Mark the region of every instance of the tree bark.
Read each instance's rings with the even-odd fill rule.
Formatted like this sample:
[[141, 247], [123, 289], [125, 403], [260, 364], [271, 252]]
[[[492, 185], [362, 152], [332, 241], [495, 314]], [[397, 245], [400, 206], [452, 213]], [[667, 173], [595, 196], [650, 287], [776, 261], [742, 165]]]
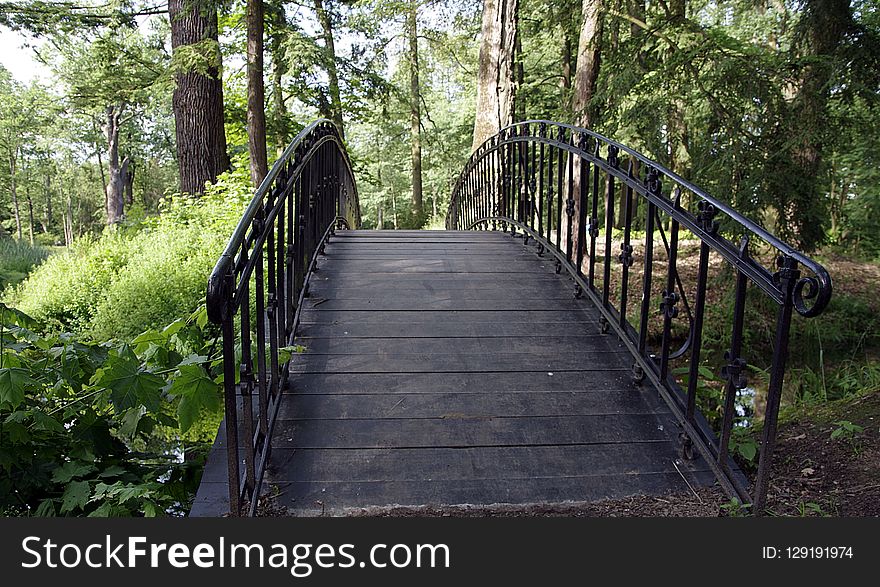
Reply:
[[17, 236], [18, 240], [21, 240], [23, 235], [22, 230], [22, 225], [20, 212], [20, 208], [17, 195], [17, 184], [16, 180], [17, 164], [17, 149], [10, 149], [9, 155], [10, 177], [10, 189], [13, 206], [13, 212], [16, 225]]
[[51, 228], [53, 220], [53, 203], [51, 189], [51, 175], [47, 169], [45, 177], [45, 187], [46, 209], [46, 223], [43, 228], [45, 233], [48, 233]]
[[280, 158], [290, 139], [287, 130], [287, 111], [283, 93], [283, 76], [287, 69], [287, 65], [283, 56], [282, 38], [286, 25], [283, 6], [270, 5], [269, 19], [272, 27], [272, 33], [270, 37], [270, 47], [272, 63], [271, 93], [272, 97], [272, 124], [274, 132], [274, 137], [276, 156]]
[[596, 91], [601, 62], [601, 43], [603, 28], [603, 0], [583, 0], [582, 7], [582, 25], [579, 40], [577, 62], [574, 81], [573, 109], [577, 123], [581, 126], [589, 128], [595, 123], [595, 113], [591, 103]]
[[108, 180], [105, 193], [105, 201], [106, 221], [108, 225], [114, 225], [123, 219], [124, 213], [124, 189], [129, 163], [128, 158], [120, 165], [119, 152], [119, 139], [120, 113], [119, 108], [110, 105], [106, 110], [106, 119], [104, 125], [104, 132], [107, 143], [108, 171]]
[[[591, 103], [596, 91], [601, 62], [601, 46], [603, 27], [603, 0], [583, 0], [581, 28], [578, 45], [577, 63], [575, 73], [572, 106], [576, 124], [590, 129], [596, 122], [595, 109]], [[578, 236], [579, 230], [578, 222], [580, 211], [580, 198], [575, 196], [580, 193], [580, 173], [572, 173], [573, 180], [571, 196], [574, 203], [574, 210], [572, 218], [572, 242], [573, 250], [572, 257], [576, 259], [576, 253], [582, 245]], [[567, 233], [567, 218], [563, 215], [563, 225], [559, 229]]]
[[328, 76], [329, 102], [329, 110], [330, 118], [339, 129], [340, 134], [344, 137], [344, 123], [338, 74], [336, 62], [336, 54], [331, 13], [325, 6], [325, 0], [314, 0], [314, 8], [321, 26], [324, 45], [325, 69]]
[[247, 129], [251, 180], [254, 187], [258, 187], [268, 173], [266, 129], [264, 74], [263, 42], [264, 26], [264, 11], [263, 0], [247, 0]]
[[35, 221], [34, 219], [33, 204], [30, 192], [30, 176], [29, 170], [27, 171], [25, 185], [25, 196], [28, 208], [28, 217], [29, 239], [30, 245], [34, 246], [34, 225]]
[[514, 57], [518, 0], [484, 0], [482, 15], [481, 41], [479, 55], [476, 104], [476, 114], [472, 150], [476, 150], [483, 142], [513, 121], [515, 74]]
[[179, 71], [176, 75], [176, 87], [173, 94], [172, 105], [174, 111], [177, 152], [181, 191], [196, 195], [203, 194], [206, 183], [214, 183], [218, 175], [229, 168], [224, 123], [222, 79], [220, 74], [221, 60], [217, 38], [218, 30], [216, 7], [212, 0], [169, 0], [168, 5], [171, 29], [172, 50], [180, 55], [184, 48], [199, 44], [198, 49], [207, 62], [206, 74], [193, 70]]
[[408, 39], [408, 54], [410, 66], [410, 124], [412, 184], [412, 203], [416, 224], [420, 226], [423, 221], [423, 188], [422, 165], [421, 136], [421, 99], [419, 75], [418, 33], [417, 16], [418, 0], [409, 0], [406, 24], [406, 31]]

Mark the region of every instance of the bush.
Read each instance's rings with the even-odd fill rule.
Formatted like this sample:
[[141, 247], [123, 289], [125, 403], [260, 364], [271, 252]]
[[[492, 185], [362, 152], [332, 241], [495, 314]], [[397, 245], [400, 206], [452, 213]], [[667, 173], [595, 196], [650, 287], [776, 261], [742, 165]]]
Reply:
[[48, 255], [48, 251], [42, 247], [30, 245], [27, 241], [0, 238], [0, 291], [23, 280], [32, 269], [44, 261]]
[[157, 327], [178, 316], [189, 314], [203, 300], [207, 277], [238, 221], [251, 195], [247, 176], [238, 171], [228, 173], [201, 199], [177, 196], [162, 201], [160, 215], [144, 218], [127, 226], [107, 229], [101, 236], [80, 239], [66, 251], [53, 256], [13, 291], [9, 299], [20, 309], [56, 332], [69, 331], [97, 340], [113, 338], [130, 338], [147, 329]]

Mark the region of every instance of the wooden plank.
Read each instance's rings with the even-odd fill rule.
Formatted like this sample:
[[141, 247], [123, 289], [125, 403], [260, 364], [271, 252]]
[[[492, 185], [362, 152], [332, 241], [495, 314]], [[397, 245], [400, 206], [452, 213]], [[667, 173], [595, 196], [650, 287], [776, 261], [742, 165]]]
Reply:
[[420, 353], [427, 353], [432, 355], [506, 353], [527, 353], [534, 354], [577, 353], [583, 349], [591, 352], [604, 351], [619, 351], [620, 347], [615, 338], [596, 333], [592, 335], [575, 337], [542, 336], [502, 338], [498, 337], [442, 338], [360, 338], [354, 339], [298, 337], [297, 343], [306, 347], [306, 352], [310, 354], [353, 355], [377, 355], [394, 356], [412, 353], [415, 348]]
[[548, 416], [469, 418], [404, 419], [316, 420], [296, 421], [286, 420], [277, 422], [273, 446], [293, 448], [343, 448], [347, 449], [384, 448], [573, 445], [643, 442], [664, 442], [669, 440], [668, 431], [673, 425], [671, 419], [662, 415], [611, 414], [591, 416]]
[[398, 294], [392, 290], [385, 295], [366, 298], [330, 299], [312, 295], [304, 302], [304, 309], [322, 312], [331, 311], [413, 311], [436, 310], [477, 311], [517, 311], [544, 310], [549, 307], [559, 310], [574, 310], [591, 308], [586, 301], [574, 299], [571, 295], [565, 297], [555, 296], [548, 299], [543, 298], [500, 296], [497, 300], [484, 297], [465, 299], [449, 296], [409, 295], [405, 292]]
[[528, 337], [553, 336], [562, 337], [571, 336], [578, 337], [599, 332], [597, 323], [580, 321], [576, 322], [512, 322], [488, 324], [459, 321], [436, 323], [427, 328], [421, 323], [364, 323], [354, 322], [330, 324], [301, 324], [298, 339], [332, 337], [340, 339], [365, 338], [470, 337]]
[[[542, 504], [569, 502], [591, 502], [643, 494], [660, 495], [670, 491], [689, 492], [688, 485], [676, 471], [650, 474], [608, 475], [588, 475], [572, 477], [536, 477], [524, 479], [486, 479], [445, 481], [419, 480], [360, 482], [296, 482], [276, 483], [272, 477], [269, 482], [278, 488], [275, 503], [291, 509], [293, 515], [340, 515], [352, 508], [362, 508], [379, 505], [388, 506], [498, 505], [503, 504]], [[687, 475], [693, 486], [711, 485], [714, 480], [710, 472], [700, 471]]]
[[508, 274], [499, 273], [488, 275], [477, 273], [432, 273], [426, 274], [385, 272], [344, 274], [333, 271], [333, 265], [328, 263], [324, 269], [313, 275], [310, 282], [313, 287], [319, 284], [349, 289], [368, 287], [388, 287], [389, 283], [402, 287], [430, 287], [448, 289], [478, 289], [482, 290], [505, 289], [519, 287], [551, 287], [560, 285], [572, 292], [573, 282], [565, 276], [557, 276], [551, 273], [530, 275], [526, 280], [519, 274]]
[[[395, 273], [399, 272], [420, 273], [478, 273], [483, 274], [502, 273], [506, 274], [515, 273], [535, 273], [544, 275], [553, 270], [553, 264], [547, 259], [537, 259], [507, 260], [501, 266], [497, 260], [487, 259], [475, 259], [454, 256], [444, 259], [425, 260], [419, 259], [377, 260], [347, 260], [337, 259], [327, 263], [333, 273], [337, 274], [360, 273]], [[326, 270], [322, 266], [321, 271]]]
[[415, 353], [377, 358], [371, 355], [326, 355], [306, 353], [292, 360], [291, 373], [314, 373], [318, 372], [337, 373], [420, 373], [520, 371], [585, 371], [606, 369], [610, 366], [631, 366], [633, 360], [628, 353], [607, 351], [583, 351], [561, 356], [551, 353], [542, 354], [528, 353], [497, 353], [434, 355], [430, 353]]
[[586, 309], [570, 310], [529, 310], [507, 311], [488, 310], [482, 311], [466, 311], [458, 310], [436, 311], [431, 310], [413, 311], [340, 310], [324, 311], [313, 309], [302, 313], [302, 324], [355, 323], [409, 323], [429, 325], [447, 322], [465, 322], [475, 324], [492, 324], [512, 322], [534, 322], [553, 323], [592, 322], [596, 319], [595, 310]]
[[[429, 395], [458, 392], [463, 393], [481, 393], [496, 395], [500, 392], [508, 394], [524, 392], [583, 392], [606, 394], [615, 391], [632, 389], [632, 377], [630, 368], [616, 369], [612, 366], [600, 366], [597, 370], [584, 372], [510, 372], [473, 373], [459, 372], [433, 373], [293, 373], [290, 377], [291, 391], [296, 394], [355, 394], [374, 394], [419, 393]], [[647, 401], [657, 401], [655, 394], [645, 394], [640, 391]]]
[[[663, 472], [675, 472], [672, 462], [676, 449], [675, 442], [662, 442], [568, 446], [495, 447], [385, 449], [293, 449], [280, 447], [273, 449], [273, 478], [276, 482], [305, 481], [386, 481], [406, 479], [417, 480], [458, 480], [494, 478], [523, 479], [534, 476], [555, 477]], [[213, 473], [206, 481], [221, 481], [225, 478]], [[679, 468], [686, 473], [690, 466], [680, 463]], [[403, 461], [407, 464], [405, 470], [400, 466]]]
[[457, 416], [473, 418], [498, 417], [599, 415], [606, 414], [654, 414], [661, 406], [649, 404], [636, 390], [623, 390], [610, 393], [555, 391], [511, 393], [374, 393], [299, 394], [287, 397], [280, 407], [278, 420], [377, 418], [442, 418]]

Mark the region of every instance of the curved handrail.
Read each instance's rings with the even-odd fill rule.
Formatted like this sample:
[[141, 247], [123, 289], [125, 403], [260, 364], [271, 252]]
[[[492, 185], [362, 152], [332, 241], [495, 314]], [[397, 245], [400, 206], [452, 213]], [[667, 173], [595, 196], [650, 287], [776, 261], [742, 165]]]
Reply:
[[231, 515], [240, 515], [243, 498], [247, 500], [250, 515], [255, 512], [271, 445], [271, 436], [282, 392], [287, 384], [288, 359], [284, 359], [285, 348], [293, 342], [312, 270], [316, 269], [317, 259], [336, 228], [359, 228], [361, 218], [357, 189], [350, 161], [339, 131], [330, 120], [322, 119], [310, 124], [297, 135], [274, 164], [247, 207], [209, 277], [206, 295], [208, 318], [221, 326], [223, 349], [223, 381], [225, 400], [225, 422], [230, 511]]
[[[449, 210], [452, 210], [463, 179], [473, 163], [506, 142], [514, 142], [531, 139], [543, 139], [547, 143], [589, 159], [593, 157], [592, 153], [569, 142], [563, 142], [546, 136], [546, 127], [552, 127], [587, 136], [597, 141], [596, 154], [600, 143], [627, 154], [658, 174], [666, 177], [712, 206], [715, 214], [720, 212], [739, 225], [745, 233], [756, 236], [776, 249], [782, 256], [792, 259], [810, 271], [814, 275], [798, 278], [792, 291], [792, 300], [796, 311], [806, 317], [816, 317], [828, 306], [833, 290], [832, 278], [824, 266], [780, 240], [767, 230], [672, 171], [623, 144], [591, 130], [564, 123], [535, 119], [510, 125], [485, 141], [471, 156], [454, 188]], [[648, 199], [654, 199], [659, 208], [669, 213], [668, 200], [661, 201], [659, 192], [655, 193], [646, 187], [643, 191], [633, 187]], [[543, 136], [518, 135], [514, 129], [529, 129], [533, 124], [545, 129]], [[704, 230], [695, 223], [682, 218], [682, 223], [695, 232]], [[613, 172], [619, 179], [626, 180], [626, 172], [619, 170]], [[730, 247], [718, 247], [717, 251], [723, 254], [731, 252]], [[815, 300], [811, 306], [807, 306], [804, 300]], [[772, 274], [768, 271], [767, 278], [772, 279]], [[655, 181], [663, 182], [659, 177]]]
[[[664, 398], [686, 432], [681, 450], [689, 457], [695, 448], [707, 461], [731, 496], [755, 503], [756, 511], [763, 509], [783, 381], [792, 311], [809, 318], [820, 314], [829, 304], [833, 288], [832, 279], [824, 266], [785, 243], [753, 221], [670, 170], [621, 143], [585, 128], [544, 120], [531, 120], [511, 125], [484, 141], [472, 154], [455, 183], [446, 218], [447, 229], [510, 228], [513, 235], [520, 229], [526, 242], [534, 237], [540, 255], [547, 249], [557, 260], [557, 273], [563, 266], [577, 284], [576, 295], [587, 294], [599, 312], [602, 333], [612, 327], [634, 358], [634, 377], [639, 381], [647, 378]], [[779, 305], [758, 474], [754, 490], [749, 492], [744, 479], [730, 462], [728, 446], [734, 419], [736, 393], [745, 387], [746, 362], [742, 355], [746, 294], [750, 282]], [[710, 252], [714, 252], [735, 269], [736, 279], [730, 343], [721, 372], [725, 385], [720, 441], [697, 408]], [[672, 351], [672, 325], [685, 294], [677, 267], [679, 230], [686, 229], [698, 239], [700, 247], [693, 315], [685, 299], [690, 327], [684, 348]], [[627, 313], [629, 269], [635, 261], [631, 242], [636, 195], [647, 202], [639, 328], [631, 326]], [[646, 341], [652, 309], [652, 285], [655, 226], [660, 228], [667, 254], [665, 288], [658, 301], [663, 324], [661, 353], [651, 354]], [[749, 253], [751, 239], [760, 239], [777, 253], [776, 268], [767, 268]], [[622, 188], [619, 212], [625, 212], [619, 256], [611, 252], [618, 184]], [[670, 362], [683, 354], [683, 349], [690, 350], [684, 391], [673, 376]], [[621, 264], [619, 308], [609, 298], [612, 256]], [[718, 215], [726, 217], [735, 231], [744, 235], [738, 245], [722, 235]], [[662, 229], [661, 213], [670, 221], [669, 243]], [[604, 255], [597, 256], [597, 237], [604, 231]], [[599, 201], [603, 199], [604, 228], [599, 221]], [[690, 194], [690, 210], [682, 203], [684, 193]], [[667, 196], [663, 194], [664, 181], [674, 186]], [[621, 157], [629, 161], [626, 170], [621, 164]]]

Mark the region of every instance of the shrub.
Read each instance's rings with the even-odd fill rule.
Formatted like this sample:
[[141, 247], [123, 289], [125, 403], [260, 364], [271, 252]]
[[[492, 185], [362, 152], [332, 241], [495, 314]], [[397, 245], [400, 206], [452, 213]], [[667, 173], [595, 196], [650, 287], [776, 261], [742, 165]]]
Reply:
[[207, 276], [236, 225], [251, 194], [246, 174], [239, 171], [228, 173], [201, 199], [181, 196], [170, 197], [161, 202], [161, 215], [143, 218], [126, 226], [106, 229], [100, 236], [80, 239], [69, 249], [52, 257], [40, 267], [10, 295], [10, 300], [20, 309], [56, 332], [69, 331], [97, 340], [113, 338], [130, 338], [147, 329], [160, 326], [177, 316], [188, 315], [203, 300]]

